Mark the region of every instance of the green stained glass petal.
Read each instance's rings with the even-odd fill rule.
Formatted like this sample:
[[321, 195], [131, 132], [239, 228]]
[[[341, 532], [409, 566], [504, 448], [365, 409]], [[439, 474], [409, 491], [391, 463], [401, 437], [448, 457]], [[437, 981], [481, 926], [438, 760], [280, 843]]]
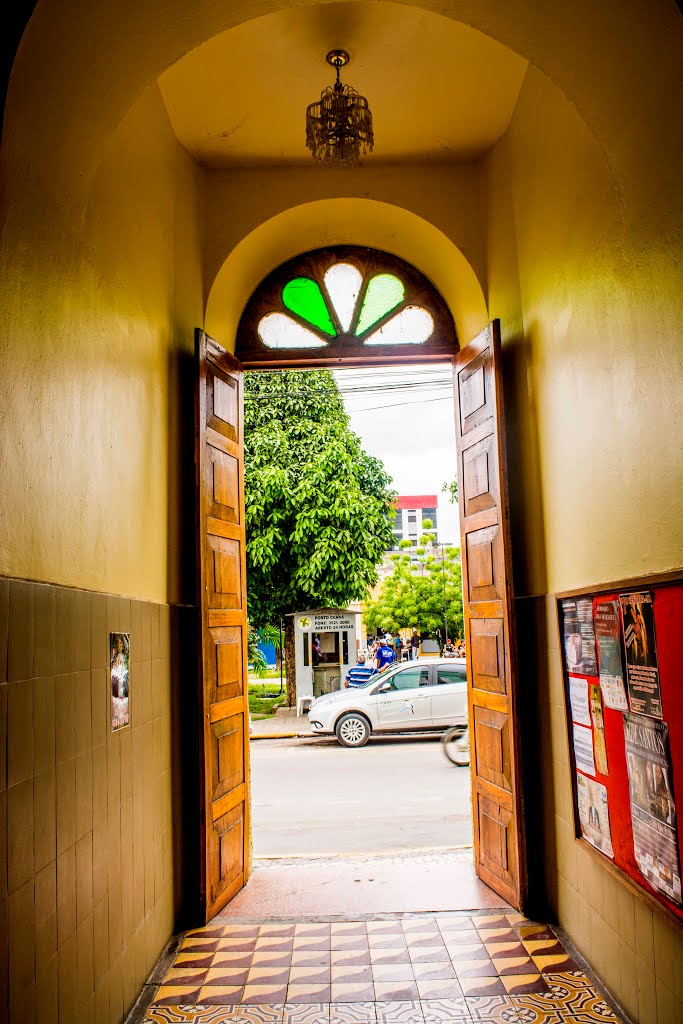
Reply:
[[284, 305], [303, 319], [328, 335], [333, 337], [337, 334], [319, 285], [309, 278], [300, 277], [292, 280], [283, 288], [282, 297]]
[[355, 333], [358, 337], [382, 317], [392, 310], [403, 300], [405, 292], [403, 283], [394, 274], [378, 274], [371, 279], [367, 288]]

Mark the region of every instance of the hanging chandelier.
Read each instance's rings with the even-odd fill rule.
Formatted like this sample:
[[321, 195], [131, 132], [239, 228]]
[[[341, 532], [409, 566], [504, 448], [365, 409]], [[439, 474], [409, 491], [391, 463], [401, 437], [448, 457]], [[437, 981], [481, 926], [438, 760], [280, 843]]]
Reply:
[[309, 105], [306, 114], [306, 145], [311, 151], [315, 160], [332, 167], [349, 167], [358, 165], [360, 157], [372, 152], [374, 141], [372, 119], [367, 100], [349, 85], [342, 85], [339, 70], [351, 60], [347, 51], [337, 49], [329, 52], [326, 57], [326, 62], [336, 69], [336, 80], [333, 86], [328, 86], [323, 90], [320, 100]]

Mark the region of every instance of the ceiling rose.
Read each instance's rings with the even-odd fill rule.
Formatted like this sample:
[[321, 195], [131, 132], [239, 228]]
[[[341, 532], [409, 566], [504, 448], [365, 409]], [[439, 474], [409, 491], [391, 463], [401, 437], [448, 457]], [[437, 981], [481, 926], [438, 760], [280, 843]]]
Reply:
[[352, 167], [359, 163], [360, 158], [373, 150], [374, 141], [372, 119], [367, 99], [350, 86], [341, 84], [340, 71], [351, 59], [345, 50], [336, 49], [329, 52], [326, 57], [326, 62], [336, 69], [336, 82], [324, 89], [319, 100], [309, 105], [306, 114], [306, 144], [317, 161], [330, 167]]

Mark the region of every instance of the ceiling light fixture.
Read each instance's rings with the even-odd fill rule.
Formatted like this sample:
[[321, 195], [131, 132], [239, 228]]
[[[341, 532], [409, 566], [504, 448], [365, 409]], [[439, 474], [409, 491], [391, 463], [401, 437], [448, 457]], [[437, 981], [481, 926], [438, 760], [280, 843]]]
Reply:
[[349, 167], [358, 165], [360, 157], [372, 152], [374, 142], [372, 118], [367, 99], [349, 85], [342, 85], [340, 78], [340, 69], [350, 61], [349, 54], [343, 50], [338, 49], [328, 52], [326, 62], [336, 69], [336, 80], [333, 86], [328, 86], [323, 90], [320, 100], [309, 105], [306, 114], [306, 144], [318, 162], [333, 167]]

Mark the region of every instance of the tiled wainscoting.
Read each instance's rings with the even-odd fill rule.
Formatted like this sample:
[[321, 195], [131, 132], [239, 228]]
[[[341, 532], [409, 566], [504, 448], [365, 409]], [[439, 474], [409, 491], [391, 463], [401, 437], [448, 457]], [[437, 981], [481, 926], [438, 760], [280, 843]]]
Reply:
[[641, 1024], [668, 1024], [683, 1020], [683, 934], [662, 914], [653, 910], [575, 842], [569, 754], [555, 596], [544, 596], [516, 601], [523, 726], [526, 730], [523, 756], [525, 764], [525, 796], [527, 807], [542, 807], [542, 814], [527, 815], [531, 880], [544, 877], [548, 909], [625, 1010]]
[[[36, 583], [0, 579], [0, 1019], [16, 1022], [121, 1022], [174, 930], [170, 643], [170, 607]], [[110, 631], [131, 632], [130, 726], [112, 734], [110, 726], [108, 655]]]

